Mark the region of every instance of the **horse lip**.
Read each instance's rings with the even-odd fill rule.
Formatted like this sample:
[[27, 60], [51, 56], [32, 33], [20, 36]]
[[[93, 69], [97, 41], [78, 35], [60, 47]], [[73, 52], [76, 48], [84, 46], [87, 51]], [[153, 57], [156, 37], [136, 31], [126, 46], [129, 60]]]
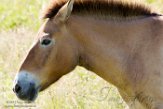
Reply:
[[37, 91], [33, 90], [34, 91], [31, 91], [27, 100], [28, 102], [32, 102], [35, 101], [38, 95]]
[[34, 102], [36, 99], [38, 95], [39, 89], [40, 88], [31, 88], [33, 89], [29, 89], [29, 91], [25, 94], [22, 93], [16, 94], [19, 99], [26, 101], [29, 103]]
[[36, 88], [34, 88], [29, 91], [29, 96], [27, 100], [29, 103], [35, 101], [37, 97], [40, 90], [40, 87]]

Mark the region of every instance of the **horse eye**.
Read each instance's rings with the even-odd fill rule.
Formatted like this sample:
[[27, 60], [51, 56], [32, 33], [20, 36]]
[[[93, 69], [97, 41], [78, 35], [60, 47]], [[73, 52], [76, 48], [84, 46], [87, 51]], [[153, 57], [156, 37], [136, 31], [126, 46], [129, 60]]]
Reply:
[[46, 46], [50, 44], [51, 42], [51, 40], [49, 39], [44, 39], [41, 41], [41, 45], [45, 45]]

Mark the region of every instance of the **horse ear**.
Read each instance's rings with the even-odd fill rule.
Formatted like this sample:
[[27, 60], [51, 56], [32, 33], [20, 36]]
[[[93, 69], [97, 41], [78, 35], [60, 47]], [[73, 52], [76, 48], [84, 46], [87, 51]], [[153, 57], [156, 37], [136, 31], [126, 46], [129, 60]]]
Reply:
[[74, 0], [69, 0], [58, 12], [54, 18], [56, 22], [63, 22], [67, 21], [67, 20], [71, 14], [71, 13], [73, 9]]

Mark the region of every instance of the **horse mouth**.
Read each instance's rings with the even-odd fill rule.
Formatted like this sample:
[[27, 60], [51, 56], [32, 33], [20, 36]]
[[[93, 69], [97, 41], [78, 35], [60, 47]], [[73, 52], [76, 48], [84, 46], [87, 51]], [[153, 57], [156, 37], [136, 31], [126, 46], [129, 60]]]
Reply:
[[29, 96], [27, 100], [28, 102], [32, 102], [35, 101], [38, 95], [38, 89], [31, 89], [30, 93], [29, 91]]
[[36, 88], [32, 87], [34, 88], [29, 88], [29, 90], [25, 92], [21, 93], [18, 93], [16, 94], [18, 98], [29, 103], [34, 102], [36, 99], [38, 95], [39, 89], [40, 88]]
[[17, 97], [22, 100], [24, 101], [31, 102], [35, 101], [36, 97], [37, 99], [38, 93], [40, 90], [40, 88], [39, 83], [37, 78], [30, 73], [26, 71], [21, 71], [16, 77], [14, 83], [13, 90]]

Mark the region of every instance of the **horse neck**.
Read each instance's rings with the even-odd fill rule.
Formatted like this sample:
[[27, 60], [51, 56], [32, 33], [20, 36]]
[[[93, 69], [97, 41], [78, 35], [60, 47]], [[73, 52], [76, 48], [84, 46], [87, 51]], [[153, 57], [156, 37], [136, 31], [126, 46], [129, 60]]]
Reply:
[[126, 60], [128, 57], [134, 53], [134, 49], [137, 49], [137, 44], [142, 43], [142, 39], [149, 35], [146, 33], [146, 29], [150, 26], [149, 21], [145, 20], [134, 20], [126, 21], [128, 20], [121, 21], [115, 22], [117, 21], [98, 20], [90, 17], [86, 17], [72, 16], [69, 21], [68, 24], [69, 24], [69, 28], [76, 39], [80, 45], [80, 58], [79, 65], [80, 65], [94, 72], [101, 77], [118, 87], [125, 87], [124, 85], [128, 84], [130, 83], [125, 70]]

